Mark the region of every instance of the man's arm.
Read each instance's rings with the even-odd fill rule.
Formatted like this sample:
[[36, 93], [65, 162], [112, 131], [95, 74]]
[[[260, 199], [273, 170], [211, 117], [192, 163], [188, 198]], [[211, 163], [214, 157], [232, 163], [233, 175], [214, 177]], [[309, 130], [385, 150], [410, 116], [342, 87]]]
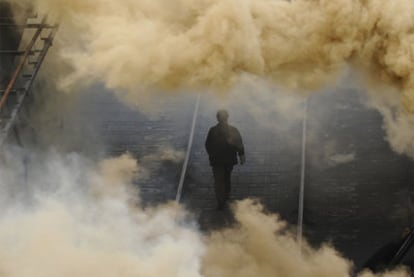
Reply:
[[244, 147], [243, 143], [242, 138], [238, 129], [234, 129], [236, 130], [236, 149], [239, 157], [240, 163], [240, 164], [244, 164], [245, 162], [245, 156]]
[[205, 143], [205, 148], [208, 154], [211, 155], [212, 149], [211, 150], [212, 146], [212, 132], [210, 127]]

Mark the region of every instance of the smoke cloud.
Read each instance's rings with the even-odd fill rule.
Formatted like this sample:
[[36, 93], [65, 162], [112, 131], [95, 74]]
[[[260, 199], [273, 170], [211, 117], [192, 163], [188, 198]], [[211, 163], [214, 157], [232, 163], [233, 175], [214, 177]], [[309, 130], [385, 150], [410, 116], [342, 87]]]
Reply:
[[377, 80], [394, 85], [402, 90], [402, 101], [408, 111], [413, 110], [412, 71], [413, 63], [411, 58], [414, 21], [412, 17], [414, 6], [413, 1], [344, 0], [326, 1], [320, 0], [272, 1], [264, 0], [254, 1], [214, 0], [198, 1], [190, 0], [162, 1], [123, 1], [121, 6], [118, 1], [96, 0], [83, 1], [51, 0], [38, 0], [33, 2], [35, 9], [61, 21], [60, 40], [60, 55], [73, 66], [74, 71], [62, 83], [69, 85], [79, 82], [98, 80], [104, 81], [110, 88], [136, 91], [140, 88], [155, 87], [167, 88], [196, 87], [224, 88], [235, 83], [241, 73], [245, 72], [263, 76], [294, 88], [310, 90], [328, 83], [349, 63], [355, 64]]
[[225, 92], [239, 82], [240, 76], [246, 73], [256, 75], [295, 91], [307, 92], [319, 89], [324, 86], [334, 85], [350, 64], [366, 82], [374, 99], [381, 98], [377, 90], [388, 86], [391, 100], [377, 109], [384, 115], [388, 139], [395, 150], [414, 157], [413, 132], [406, 126], [412, 126], [414, 107], [413, 49], [414, 41], [414, 2], [407, 0], [390, 1], [386, 0], [297, 0], [293, 1], [275, 0], [202, 0], [179, 0], [133, 1], [87, 0], [11, 0], [15, 5], [26, 6], [33, 5], [36, 12], [49, 14], [49, 18], [61, 22], [52, 57], [47, 62], [46, 70], [57, 80], [60, 87], [70, 90], [75, 86], [89, 84], [99, 81], [115, 91], [119, 97], [130, 103], [142, 102], [142, 96], [160, 90], [169, 93], [183, 89], [193, 89], [210, 88], [220, 93]]
[[[378, 109], [383, 112], [391, 143], [400, 152], [413, 154], [411, 133], [401, 137], [401, 130], [410, 130], [410, 112], [414, 112], [413, 59], [414, 1], [362, 0], [299, 0], [295, 1], [267, 0], [175, 0], [136, 1], [86, 0], [12, 0], [17, 5], [33, 5], [36, 11], [47, 14], [61, 23], [52, 60], [47, 61], [45, 71], [61, 72], [58, 81], [61, 88], [70, 90], [77, 85], [101, 82], [127, 100], [139, 98], [143, 91], [212, 88], [222, 93], [237, 83], [244, 73], [256, 75], [298, 91], [307, 91], [333, 84], [349, 64], [358, 69], [370, 87], [391, 86], [387, 96], [374, 94]], [[280, 218], [263, 212], [260, 205], [249, 200], [236, 203], [233, 207], [237, 223], [232, 227], [204, 235], [200, 233], [190, 215], [179, 205], [171, 203], [149, 208], [140, 207], [139, 193], [134, 183], [144, 176], [145, 169], [129, 155], [96, 163], [75, 154], [64, 156], [54, 153], [30, 162], [29, 177], [25, 173], [25, 163], [11, 154], [0, 169], [3, 208], [0, 217], [0, 275], [5, 276], [209, 276], [351, 276], [352, 265], [330, 246], [314, 249], [304, 243], [301, 247]], [[410, 276], [404, 269], [379, 276]], [[396, 122], [404, 126], [392, 130]], [[180, 158], [173, 153], [166, 158]], [[359, 276], [376, 276], [366, 272]]]
[[[138, 191], [131, 181], [139, 179], [139, 164], [128, 155], [95, 163], [75, 154], [63, 156], [52, 152], [46, 158], [29, 165], [29, 183], [22, 176], [15, 174], [16, 164], [11, 156], [1, 170], [2, 176], [7, 172], [16, 178], [2, 179], [2, 184], [13, 186], [20, 185], [20, 190], [12, 192], [22, 194], [25, 190], [24, 184], [34, 190], [28, 196], [32, 201], [18, 201], [3, 207], [0, 217], [0, 245], [2, 246], [0, 268], [1, 276], [136, 276], [199, 276], [198, 271], [201, 256], [204, 248], [201, 237], [192, 224], [188, 222], [187, 213], [179, 206], [171, 203], [156, 207], [143, 209], [138, 204]], [[12, 190], [5, 190], [3, 196], [11, 197]]]
[[305, 245], [302, 249], [295, 239], [290, 233], [285, 231], [285, 224], [276, 216], [263, 214], [260, 205], [254, 204], [251, 200], [240, 202], [234, 207], [235, 215], [240, 226], [212, 234], [205, 258], [206, 263], [203, 269], [207, 276], [348, 276], [350, 268], [350, 263], [344, 259], [330, 247], [325, 246], [316, 251]]
[[[319, 249], [313, 249], [304, 242], [300, 246], [286, 224], [276, 215], [265, 213], [261, 205], [251, 200], [238, 201], [233, 207], [236, 220], [235, 226], [208, 234], [201, 234], [191, 216], [177, 203], [168, 203], [154, 207], [142, 208], [139, 203], [139, 193], [136, 184], [140, 179], [140, 163], [127, 154], [98, 162], [94, 162], [76, 154], [60, 154], [52, 152], [35, 157], [27, 164], [28, 176], [24, 176], [19, 169], [24, 163], [19, 162], [20, 154], [16, 152], [3, 158], [0, 173], [2, 188], [2, 197], [15, 198], [25, 197], [25, 201], [2, 202], [0, 217], [0, 271], [2, 276], [141, 276], [186, 276], [191, 277], [204, 276], [208, 277], [227, 276], [350, 276], [353, 265], [327, 244]], [[360, 277], [377, 276], [410, 276], [403, 268], [395, 272], [382, 275], [374, 275], [368, 272], [363, 273]], [[33, 193], [25, 193], [29, 188]]]

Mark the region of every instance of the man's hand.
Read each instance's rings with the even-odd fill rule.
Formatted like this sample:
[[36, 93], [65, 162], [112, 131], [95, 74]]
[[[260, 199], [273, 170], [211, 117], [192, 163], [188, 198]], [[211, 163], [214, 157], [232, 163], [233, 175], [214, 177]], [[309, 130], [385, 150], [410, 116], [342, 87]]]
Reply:
[[240, 163], [242, 166], [245, 162], [245, 157], [246, 156], [242, 155], [240, 156], [239, 157]]

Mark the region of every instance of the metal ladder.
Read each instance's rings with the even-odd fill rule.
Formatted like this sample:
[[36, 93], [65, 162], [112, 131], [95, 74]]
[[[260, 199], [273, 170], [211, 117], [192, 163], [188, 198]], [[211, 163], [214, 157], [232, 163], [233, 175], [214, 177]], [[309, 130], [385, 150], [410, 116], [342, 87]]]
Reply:
[[14, 57], [16, 66], [11, 76], [10, 80], [5, 88], [0, 88], [0, 147], [2, 147], [7, 139], [11, 129], [15, 128], [18, 118], [19, 112], [25, 99], [30, 92], [37, 74], [52, 43], [59, 25], [53, 25], [47, 24], [47, 17], [38, 18], [37, 16], [29, 16], [25, 24], [19, 25], [12, 23], [0, 23], [3, 26], [11, 26], [16, 29], [20, 28], [22, 35], [22, 41], [28, 41], [19, 47], [19, 49], [14, 49], [0, 50], [0, 55], [10, 55]]

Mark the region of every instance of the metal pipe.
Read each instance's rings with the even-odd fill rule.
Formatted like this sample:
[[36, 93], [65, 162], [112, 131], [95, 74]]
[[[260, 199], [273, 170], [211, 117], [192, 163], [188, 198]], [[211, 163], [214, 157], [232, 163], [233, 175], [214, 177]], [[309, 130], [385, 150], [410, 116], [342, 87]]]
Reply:
[[[26, 61], [29, 55], [30, 51], [41, 33], [43, 27], [39, 27], [36, 31], [32, 38], [32, 39], [28, 45], [26, 46], [24, 55], [21, 58], [18, 65], [15, 70], [9, 83], [5, 91], [0, 100], [0, 112], [3, 107], [7, 99], [15, 84], [20, 73], [23, 68], [24, 64]], [[42, 20], [42, 24], [46, 22], [46, 18], [45, 16]]]
[[308, 101], [307, 97], [304, 102], [303, 114], [302, 133], [302, 142], [301, 165], [300, 185], [299, 192], [299, 199], [298, 218], [298, 222], [297, 239], [300, 246], [302, 242], [303, 230], [303, 225], [304, 203], [305, 182], [306, 156], [306, 146], [307, 124], [307, 117]]
[[410, 232], [405, 238], [400, 247], [388, 265], [392, 267], [397, 265], [401, 263], [402, 260], [406, 254], [413, 244], [414, 242], [414, 230], [411, 230]]
[[185, 178], [188, 164], [191, 152], [193, 142], [196, 123], [199, 107], [201, 95], [199, 94], [197, 97], [193, 115], [191, 129], [185, 158], [182, 169], [180, 178], [177, 192], [175, 201], [178, 203], [180, 202], [181, 198], [182, 191]]

